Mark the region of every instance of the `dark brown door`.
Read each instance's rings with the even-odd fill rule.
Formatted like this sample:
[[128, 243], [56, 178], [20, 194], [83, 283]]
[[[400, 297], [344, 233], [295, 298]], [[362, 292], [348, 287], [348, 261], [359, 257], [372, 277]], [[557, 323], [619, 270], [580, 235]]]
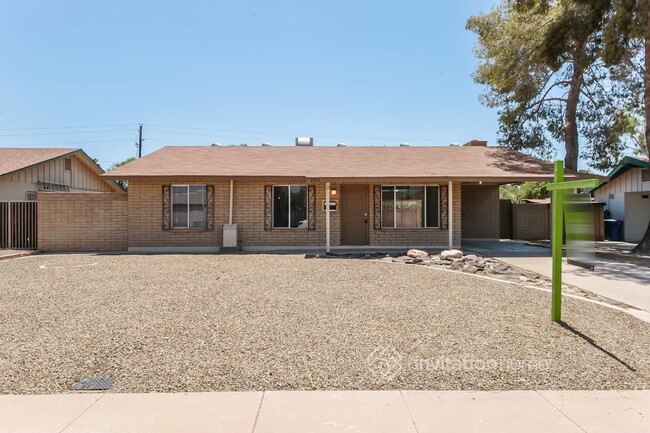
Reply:
[[341, 245], [368, 245], [369, 241], [369, 232], [368, 185], [343, 185], [341, 188], [340, 207], [341, 217]]

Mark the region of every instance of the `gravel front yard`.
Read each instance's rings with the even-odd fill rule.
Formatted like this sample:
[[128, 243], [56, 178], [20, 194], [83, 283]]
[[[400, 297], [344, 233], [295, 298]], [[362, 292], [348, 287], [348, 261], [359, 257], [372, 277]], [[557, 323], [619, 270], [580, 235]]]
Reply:
[[565, 299], [565, 326], [549, 323], [549, 293], [436, 269], [366, 260], [308, 259], [295, 255], [86, 255], [42, 256], [0, 262], [0, 393], [65, 393], [76, 380], [87, 375], [114, 375], [118, 380], [117, 392], [301, 389], [608, 389], [650, 388], [650, 325], [616, 311], [582, 301]]

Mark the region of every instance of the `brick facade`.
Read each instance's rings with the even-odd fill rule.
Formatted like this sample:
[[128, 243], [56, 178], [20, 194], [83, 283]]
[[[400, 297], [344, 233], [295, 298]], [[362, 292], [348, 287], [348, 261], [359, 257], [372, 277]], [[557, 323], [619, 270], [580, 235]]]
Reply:
[[462, 239], [499, 239], [500, 235], [500, 222], [499, 185], [462, 185]]
[[[219, 248], [222, 244], [222, 226], [228, 222], [229, 200], [229, 182], [207, 178], [187, 180], [132, 180], [129, 184], [128, 238], [130, 248], [206, 247]], [[287, 184], [286, 181], [270, 181], [234, 181], [234, 201], [233, 222], [238, 224], [238, 242], [243, 247], [276, 247], [302, 246], [325, 247], [325, 213], [321, 204], [325, 198], [325, 182], [315, 183], [316, 191], [315, 230], [280, 229], [264, 230], [264, 185]], [[215, 231], [178, 230], [163, 230], [162, 217], [162, 186], [168, 184], [184, 184], [215, 185]], [[369, 239], [370, 246], [419, 246], [446, 247], [448, 242], [448, 231], [437, 229], [390, 229], [374, 230], [372, 223], [374, 216], [372, 186], [368, 185], [370, 234]], [[460, 244], [461, 222], [461, 191], [460, 184], [455, 183], [453, 193], [453, 207], [455, 244]], [[340, 211], [330, 213], [330, 237], [332, 246], [340, 246]], [[340, 185], [331, 184], [331, 188], [340, 191]]]
[[151, 247], [219, 247], [222, 243], [221, 225], [227, 220], [229, 189], [227, 181], [216, 181], [208, 179], [197, 179], [190, 182], [177, 182], [181, 184], [215, 185], [215, 231], [197, 230], [163, 230], [162, 218], [163, 214], [162, 185], [172, 182], [152, 181], [130, 181], [128, 191], [128, 236], [130, 248]]
[[[401, 228], [391, 229], [384, 228], [376, 231], [371, 224], [370, 231], [370, 246], [415, 246], [448, 247], [448, 241], [449, 231], [440, 229], [430, 228], [408, 229]], [[460, 246], [460, 237], [462, 228], [461, 213], [461, 188], [459, 183], [454, 183], [452, 192], [453, 218], [453, 225], [452, 225], [454, 241], [454, 246]], [[370, 197], [370, 213], [374, 218], [373, 199], [371, 192]]]
[[127, 249], [127, 195], [120, 193], [68, 193], [40, 192], [38, 196], [38, 247], [44, 251], [118, 251]]
[[[222, 226], [228, 222], [229, 204], [229, 180], [199, 179], [171, 181], [163, 179], [155, 180], [130, 180], [128, 194], [106, 193], [40, 193], [38, 199], [39, 247], [46, 251], [71, 251], [94, 250], [102, 251], [189, 248], [207, 251], [216, 250], [222, 246]], [[271, 181], [235, 181], [233, 222], [238, 224], [238, 243], [243, 247], [325, 247], [325, 212], [322, 205], [325, 198], [325, 182], [315, 183], [315, 230], [281, 229], [264, 230], [264, 186], [275, 184], [287, 184], [286, 181]], [[172, 184], [213, 185], [215, 202], [214, 221], [214, 230], [163, 230], [163, 186]], [[449, 230], [431, 228], [413, 229], [374, 229], [373, 186], [368, 184], [369, 246], [402, 247], [447, 247]], [[461, 211], [461, 186], [456, 182], [453, 187], [454, 244], [459, 246], [462, 228]], [[331, 230], [331, 246], [340, 246], [340, 210], [330, 214]], [[333, 183], [330, 188], [339, 190], [339, 199], [342, 186]]]

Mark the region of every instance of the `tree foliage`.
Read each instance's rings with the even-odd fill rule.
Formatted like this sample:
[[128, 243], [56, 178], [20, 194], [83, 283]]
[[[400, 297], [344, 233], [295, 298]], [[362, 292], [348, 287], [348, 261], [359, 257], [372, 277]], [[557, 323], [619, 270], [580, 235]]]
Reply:
[[[114, 163], [109, 169], [109, 171], [121, 166], [127, 163], [135, 160], [137, 158], [131, 157], [123, 161]], [[115, 181], [123, 190], [128, 190], [128, 181], [126, 180], [117, 180]]]
[[479, 64], [474, 75], [475, 81], [487, 88], [481, 99], [484, 104], [499, 109], [498, 143], [545, 158], [552, 157], [557, 143], [563, 143], [566, 150], [566, 167], [576, 170], [580, 150], [578, 143], [579, 135], [586, 141], [582, 153], [594, 168], [604, 168], [619, 156], [639, 127], [635, 113], [630, 109], [627, 89], [610, 77], [610, 71], [600, 57], [603, 47], [603, 23], [608, 1], [597, 0], [589, 7], [580, 5], [581, 1], [504, 0], [489, 13], [469, 18], [467, 28], [478, 34], [478, 42], [475, 51]]
[[521, 203], [527, 199], [544, 199], [550, 197], [549, 191], [546, 188], [547, 182], [525, 182], [521, 184], [506, 184], [500, 186], [500, 198], [503, 199], [512, 201], [514, 203]]
[[[612, 120], [610, 129], [604, 131], [601, 141], [596, 143], [590, 156], [595, 164], [603, 167], [612, 166], [621, 156], [626, 147], [619, 142], [610, 143], [612, 135], [628, 135], [629, 139], [638, 154], [643, 154], [650, 158], [650, 64], [650, 0], [566, 0], [558, 2], [554, 0], [517, 0], [519, 7], [547, 8], [559, 3], [569, 4], [573, 7], [557, 17], [554, 26], [561, 29], [575, 29], [575, 23], [572, 19], [573, 11], [586, 11], [599, 25], [598, 35], [601, 40], [602, 49], [597, 53], [611, 72], [614, 88], [622, 89], [625, 103], [618, 105], [614, 99], [609, 105], [619, 110], [620, 114]], [[632, 252], [650, 253], [650, 222], [643, 238]], [[564, 42], [568, 38], [560, 32], [557, 37]], [[544, 44], [553, 47], [547, 39]]]

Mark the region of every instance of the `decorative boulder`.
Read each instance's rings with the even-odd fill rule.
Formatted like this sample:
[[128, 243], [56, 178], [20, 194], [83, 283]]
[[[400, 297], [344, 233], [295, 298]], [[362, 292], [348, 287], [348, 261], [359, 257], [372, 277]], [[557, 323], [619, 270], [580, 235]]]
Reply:
[[429, 258], [429, 254], [425, 251], [416, 249], [412, 249], [407, 252], [407, 256], [413, 258], [427, 259]]
[[476, 255], [470, 254], [462, 257], [465, 262], [470, 262], [477, 261], [478, 259], [478, 257]]
[[450, 261], [456, 259], [461, 259], [463, 256], [463, 252], [459, 250], [451, 249], [453, 250], [445, 250], [441, 252], [440, 257], [441, 259]]

